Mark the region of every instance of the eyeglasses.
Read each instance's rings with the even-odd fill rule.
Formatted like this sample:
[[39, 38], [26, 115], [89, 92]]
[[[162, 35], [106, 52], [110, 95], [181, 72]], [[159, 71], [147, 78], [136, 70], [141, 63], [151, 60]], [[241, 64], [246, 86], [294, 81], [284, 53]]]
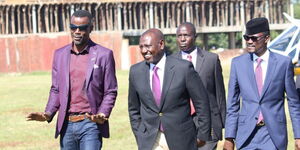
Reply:
[[255, 36], [243, 35], [243, 38], [247, 41], [251, 40], [250, 39], [254, 42], [258, 41], [262, 39], [262, 37], [265, 37], [265, 35], [261, 36]]
[[87, 30], [87, 29], [90, 25], [91, 24], [86, 24], [78, 26], [73, 24], [70, 24], [70, 29], [73, 30], [80, 29], [78, 30], [83, 31]]

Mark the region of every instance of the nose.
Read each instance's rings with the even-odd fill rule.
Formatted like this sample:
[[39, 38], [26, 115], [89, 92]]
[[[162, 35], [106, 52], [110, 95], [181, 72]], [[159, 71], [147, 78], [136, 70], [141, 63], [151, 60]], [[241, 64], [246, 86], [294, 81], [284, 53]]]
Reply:
[[185, 41], [186, 40], [185, 36], [181, 36], [180, 39], [181, 41]]
[[80, 29], [78, 28], [77, 27], [74, 31], [74, 33], [80, 33]]
[[142, 47], [140, 47], [141, 54], [142, 53], [146, 53], [147, 51], [146, 47], [144, 46]]
[[249, 43], [253, 43], [253, 41], [250, 37], [249, 40], [245, 42]]

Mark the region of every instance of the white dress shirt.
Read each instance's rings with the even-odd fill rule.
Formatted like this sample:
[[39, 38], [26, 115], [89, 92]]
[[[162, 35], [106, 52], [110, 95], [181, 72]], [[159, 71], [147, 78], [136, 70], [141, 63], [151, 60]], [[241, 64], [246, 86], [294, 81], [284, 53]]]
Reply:
[[262, 60], [261, 64], [262, 70], [263, 84], [264, 86], [264, 83], [266, 75], [268, 63], [270, 53], [268, 49], [261, 57], [256, 56], [258, 55], [253, 54], [253, 64], [254, 74], [255, 72], [256, 67], [258, 64], [256, 60], [257, 58], [261, 58]]
[[194, 67], [194, 69], [196, 69], [196, 65], [197, 55], [197, 48], [194, 49], [196, 50], [194, 50], [189, 54], [183, 51], [181, 51], [182, 58], [189, 61], [190, 60], [186, 57], [189, 55], [193, 56], [192, 57], [192, 63]]

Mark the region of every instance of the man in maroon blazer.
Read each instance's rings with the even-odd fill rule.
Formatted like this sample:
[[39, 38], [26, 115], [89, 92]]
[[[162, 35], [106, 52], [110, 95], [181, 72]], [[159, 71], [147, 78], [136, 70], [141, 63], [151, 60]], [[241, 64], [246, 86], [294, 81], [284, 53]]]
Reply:
[[109, 128], [108, 119], [114, 105], [117, 94], [117, 83], [115, 73], [115, 63], [112, 51], [97, 44], [92, 41], [89, 36], [93, 28], [92, 21], [92, 16], [88, 11], [82, 10], [78, 10], [72, 14], [70, 28], [72, 40], [72, 43], [65, 46], [55, 51], [52, 70], [52, 84], [48, 103], [44, 112], [37, 112], [31, 113], [27, 116], [27, 120], [46, 121], [51, 122], [51, 121], [58, 110], [58, 113], [55, 139], [60, 135], [60, 146], [62, 150], [77, 150], [81, 149], [98, 150], [102, 148], [102, 137], [109, 138]]

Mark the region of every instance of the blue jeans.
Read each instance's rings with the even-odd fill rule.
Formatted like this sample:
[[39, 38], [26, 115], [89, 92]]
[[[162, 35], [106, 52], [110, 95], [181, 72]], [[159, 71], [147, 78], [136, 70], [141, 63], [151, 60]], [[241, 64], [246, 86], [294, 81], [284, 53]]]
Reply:
[[85, 119], [85, 120], [78, 122], [67, 122], [67, 126], [66, 127], [63, 131], [60, 137], [60, 144], [61, 150], [101, 150], [102, 144], [102, 136], [99, 129], [98, 125], [94, 122], [90, 121], [89, 119]]

